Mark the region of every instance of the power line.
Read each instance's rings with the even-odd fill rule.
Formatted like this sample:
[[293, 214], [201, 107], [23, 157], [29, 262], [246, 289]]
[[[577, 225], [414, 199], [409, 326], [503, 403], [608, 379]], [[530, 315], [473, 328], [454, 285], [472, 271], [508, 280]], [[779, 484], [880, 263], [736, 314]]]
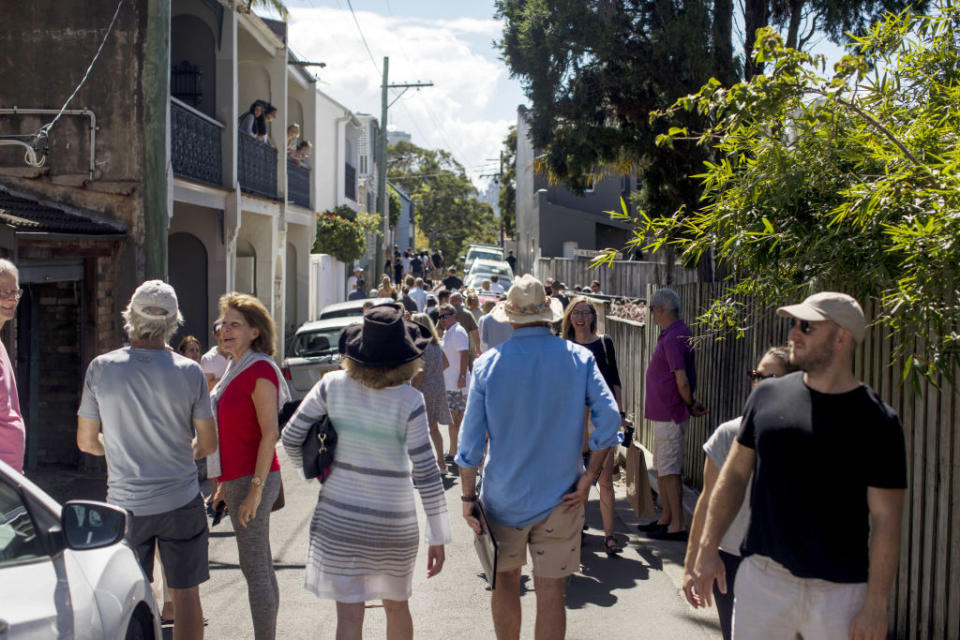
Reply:
[[351, 0], [346, 0], [348, 6], [359, 34], [362, 42], [367, 52], [371, 62], [378, 75], [379, 75], [380, 71], [370, 48], [366, 40], [352, 4]]
[[66, 100], [53, 120], [42, 127], [37, 133], [38, 137], [45, 137], [60, 118], [70, 103], [75, 97], [88, 78], [107, 41], [119, 14], [121, 8], [125, 0], [119, 0], [118, 4], [102, 41], [81, 80], [74, 90]]
[[104, 47], [119, 14], [119, 12], [125, 0], [120, 0], [118, 4], [102, 41], [79, 83], [74, 90], [66, 100], [57, 114], [51, 122], [43, 126], [38, 133], [42, 135], [46, 135], [59, 119], [85, 83], [89, 76]]

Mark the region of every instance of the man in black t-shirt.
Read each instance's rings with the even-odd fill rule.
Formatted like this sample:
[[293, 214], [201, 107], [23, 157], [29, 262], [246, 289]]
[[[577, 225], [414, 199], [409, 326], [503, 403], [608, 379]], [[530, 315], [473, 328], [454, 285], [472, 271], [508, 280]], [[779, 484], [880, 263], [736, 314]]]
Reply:
[[450, 266], [447, 271], [448, 275], [442, 281], [445, 288], [451, 291], [457, 291], [464, 285], [461, 279], [455, 275], [456, 271], [454, 267]]
[[866, 330], [860, 304], [845, 294], [822, 291], [799, 304], [778, 308], [778, 315], [794, 319], [790, 333], [790, 361], [804, 371], [761, 383], [747, 401], [739, 434], [724, 465], [711, 498], [694, 573], [696, 593], [709, 604], [713, 581], [726, 592], [724, 569], [717, 550], [719, 542], [739, 509], [751, 472], [754, 478], [750, 497], [751, 521], [742, 549], [744, 560], [736, 576], [734, 637], [740, 640], [801, 637], [846, 640], [850, 638], [883, 640], [886, 636], [888, 597], [899, 559], [901, 518], [906, 482], [906, 455], [902, 428], [895, 412], [853, 374], [853, 355]]

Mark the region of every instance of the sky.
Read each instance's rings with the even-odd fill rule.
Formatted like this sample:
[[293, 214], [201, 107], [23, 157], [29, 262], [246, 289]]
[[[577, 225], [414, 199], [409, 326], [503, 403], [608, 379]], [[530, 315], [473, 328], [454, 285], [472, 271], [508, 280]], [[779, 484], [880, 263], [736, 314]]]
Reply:
[[[292, 51], [303, 60], [326, 62], [326, 68], [309, 68], [318, 78], [317, 88], [357, 113], [368, 113], [380, 118], [381, 108], [380, 90], [383, 56], [389, 56], [389, 83], [433, 82], [435, 86], [408, 91], [389, 108], [388, 127], [410, 133], [413, 143], [425, 148], [448, 150], [463, 165], [476, 186], [483, 192], [491, 179], [481, 176], [497, 172], [499, 154], [509, 126], [516, 123], [518, 106], [527, 102], [518, 79], [512, 79], [493, 42], [500, 38], [503, 24], [495, 19], [494, 0], [284, 0], [289, 10], [289, 41]], [[839, 48], [822, 39], [813, 50], [835, 61], [842, 54]], [[389, 101], [393, 101], [401, 91], [392, 89]]]
[[[511, 79], [493, 44], [502, 32], [502, 24], [494, 18], [493, 0], [351, 0], [354, 15], [349, 11], [348, 0], [288, 0], [290, 49], [301, 59], [326, 62], [326, 68], [309, 68], [318, 78], [317, 88], [357, 113], [368, 113], [380, 118], [381, 108], [380, 88], [383, 56], [389, 56], [389, 83], [433, 82], [435, 86], [406, 92], [389, 110], [388, 127], [411, 133], [413, 143], [426, 148], [449, 150], [466, 169], [474, 184], [482, 188], [487, 181], [479, 176], [496, 172], [502, 142], [510, 125], [516, 123], [517, 107], [526, 101], [519, 82]], [[401, 92], [392, 89], [390, 102]]]

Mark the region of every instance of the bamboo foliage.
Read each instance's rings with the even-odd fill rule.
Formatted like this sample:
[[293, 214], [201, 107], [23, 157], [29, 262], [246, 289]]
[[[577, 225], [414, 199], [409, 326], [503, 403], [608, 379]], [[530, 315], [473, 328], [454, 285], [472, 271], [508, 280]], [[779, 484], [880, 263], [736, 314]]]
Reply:
[[[908, 463], [908, 487], [904, 510], [901, 552], [898, 573], [891, 596], [890, 637], [920, 640], [931, 638], [960, 639], [960, 545], [956, 544], [960, 519], [960, 393], [945, 374], [912, 386], [901, 386], [902, 361], [894, 355], [922, 348], [921, 344], [899, 345], [887, 326], [871, 326], [855, 357], [855, 372], [862, 381], [872, 387], [900, 416], [904, 429]], [[702, 446], [717, 425], [739, 415], [750, 389], [747, 375], [767, 348], [787, 342], [788, 322], [775, 316], [774, 309], [757, 309], [750, 299], [737, 300], [759, 319], [755, 328], [737, 340], [732, 333], [695, 341], [698, 386], [694, 395], [709, 408], [706, 416], [689, 420], [684, 434], [683, 481], [697, 487], [701, 486], [704, 457]], [[604, 316], [599, 327], [614, 340], [623, 386], [623, 408], [635, 421], [637, 436], [645, 447], [653, 449], [653, 427], [643, 418], [643, 398], [646, 367], [657, 341], [658, 329], [651, 323], [647, 325]], [[720, 284], [683, 284], [673, 287], [680, 296], [682, 316], [695, 319], [723, 292]], [[863, 308], [869, 319], [878, 312], [870, 303]], [[809, 473], [829, 473], [829, 469], [819, 469], [813, 459]], [[649, 285], [646, 298], [657, 288]], [[691, 331], [697, 335], [697, 326], [691, 323]]]

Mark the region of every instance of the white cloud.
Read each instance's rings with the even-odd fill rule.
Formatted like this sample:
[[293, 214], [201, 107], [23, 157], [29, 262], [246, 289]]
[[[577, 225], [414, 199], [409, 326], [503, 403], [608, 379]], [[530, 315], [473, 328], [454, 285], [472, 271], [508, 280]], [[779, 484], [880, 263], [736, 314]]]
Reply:
[[[291, 8], [288, 37], [292, 48], [300, 57], [326, 63], [327, 67], [318, 72], [320, 89], [356, 112], [371, 113], [379, 118], [382, 55], [390, 55], [390, 83], [432, 81], [434, 86], [416, 91], [411, 89], [390, 108], [388, 126], [412, 133], [414, 143], [427, 148], [443, 148], [450, 151], [468, 170], [475, 183], [487, 158], [497, 158], [504, 137], [513, 117], [515, 105], [503, 107], [496, 102], [498, 82], [507, 77], [507, 70], [488, 43], [500, 34], [502, 26], [499, 21], [462, 18], [451, 20], [400, 18], [360, 11], [355, 14], [374, 58], [364, 47], [349, 11], [324, 8]], [[390, 101], [400, 92], [391, 90]]]

